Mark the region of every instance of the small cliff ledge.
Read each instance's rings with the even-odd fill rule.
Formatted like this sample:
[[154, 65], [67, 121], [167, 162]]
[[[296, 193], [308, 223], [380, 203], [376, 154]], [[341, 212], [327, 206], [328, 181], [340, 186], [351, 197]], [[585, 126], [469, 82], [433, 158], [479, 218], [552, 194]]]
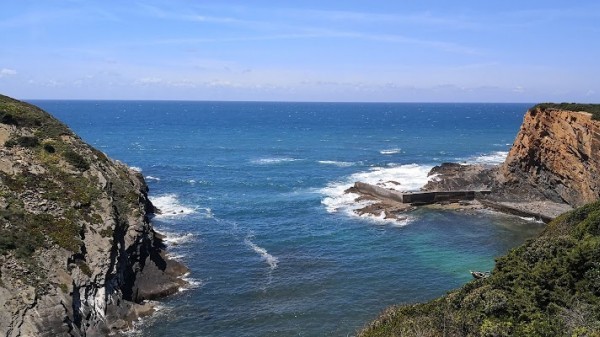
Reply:
[[166, 258], [164, 245], [149, 223], [149, 215], [155, 210], [147, 196], [148, 188], [142, 176], [125, 165], [111, 159], [85, 143], [64, 125], [37, 107], [0, 95], [0, 336], [103, 336], [130, 327], [133, 320], [152, 311], [152, 307], [143, 301], [175, 293], [185, 282], [179, 278], [187, 272], [187, 267]]
[[533, 187], [543, 196], [555, 202], [564, 202], [576, 208], [600, 198], [600, 133], [600, 121], [593, 119], [593, 114], [589, 112], [564, 110], [567, 106], [538, 105], [528, 111], [520, 130], [506, 160], [501, 169], [506, 189], [516, 194], [524, 187], [528, 188]]

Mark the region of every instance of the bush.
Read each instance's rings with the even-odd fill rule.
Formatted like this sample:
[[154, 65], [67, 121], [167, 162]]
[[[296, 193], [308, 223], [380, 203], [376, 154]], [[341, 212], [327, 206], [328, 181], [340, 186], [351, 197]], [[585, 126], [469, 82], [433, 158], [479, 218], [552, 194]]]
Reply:
[[11, 147], [18, 146], [26, 148], [33, 148], [38, 146], [39, 145], [39, 141], [37, 137], [23, 136], [19, 136], [21, 137], [12, 138], [8, 140], [5, 142], [5, 146], [11, 148]]
[[[361, 332], [359, 336], [389, 336], [400, 335], [416, 321], [420, 326], [435, 329], [428, 335], [487, 336], [600, 336], [600, 229], [600, 201], [582, 207], [561, 216], [551, 222], [541, 236], [522, 245], [497, 260], [496, 266], [490, 277], [484, 280], [473, 281], [441, 298], [428, 303], [392, 308]], [[443, 324], [429, 324], [438, 317], [444, 317]]]
[[80, 155], [74, 151], [70, 149], [69, 149], [64, 152], [63, 151], [63, 156], [66, 160], [69, 163], [82, 172], [87, 170], [90, 168], [90, 164]]
[[582, 111], [586, 112], [591, 113], [594, 120], [600, 120], [600, 104], [589, 104], [567, 103], [540, 103], [531, 108], [530, 110], [537, 109], [544, 111], [548, 109], [555, 109], [571, 111]]

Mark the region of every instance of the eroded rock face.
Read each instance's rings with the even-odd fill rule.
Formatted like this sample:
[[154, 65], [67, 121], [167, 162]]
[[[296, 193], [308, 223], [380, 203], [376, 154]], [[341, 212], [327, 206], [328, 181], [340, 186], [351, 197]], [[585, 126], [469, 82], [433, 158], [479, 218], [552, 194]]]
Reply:
[[0, 95], [0, 336], [104, 336], [115, 330], [126, 328], [140, 315], [149, 313], [153, 309], [141, 301], [175, 293], [185, 282], [178, 278], [188, 271], [184, 266], [165, 257], [163, 243], [150, 224], [148, 216], [154, 209], [147, 196], [148, 188], [141, 175], [89, 146], [62, 124], [38, 108]]
[[578, 112], [550, 109], [541, 110], [537, 108], [527, 112], [520, 130], [506, 160], [501, 169], [505, 185], [517, 190], [525, 184], [533, 186], [545, 197], [558, 202], [563, 201], [574, 207], [580, 206], [600, 198], [600, 121], [593, 120], [591, 114], [583, 112]]

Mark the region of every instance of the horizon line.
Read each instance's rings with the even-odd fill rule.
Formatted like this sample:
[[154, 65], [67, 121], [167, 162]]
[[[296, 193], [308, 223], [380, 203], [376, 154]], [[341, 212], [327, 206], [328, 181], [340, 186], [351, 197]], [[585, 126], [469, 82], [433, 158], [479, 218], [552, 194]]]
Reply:
[[[337, 104], [527, 104], [556, 103], [548, 101], [540, 102], [527, 101], [529, 102], [521, 101], [506, 102], [496, 101], [321, 101], [299, 100], [292, 100], [288, 101], [282, 100], [221, 100], [199, 99], [137, 99], [133, 98], [121, 99], [91, 98], [18, 98], [19, 100], [26, 101], [94, 101], [107, 102], [111, 101], [132, 102], [208, 102], [231, 103], [317, 103], [322, 104], [326, 103]], [[576, 103], [585, 104], [580, 102], [568, 102], [571, 103]], [[595, 103], [586, 103], [590, 105]]]

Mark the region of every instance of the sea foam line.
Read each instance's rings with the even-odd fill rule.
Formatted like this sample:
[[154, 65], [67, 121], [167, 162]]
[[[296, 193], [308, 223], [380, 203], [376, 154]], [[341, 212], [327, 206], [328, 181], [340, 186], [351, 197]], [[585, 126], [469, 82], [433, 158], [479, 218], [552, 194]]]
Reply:
[[253, 164], [260, 165], [268, 165], [286, 163], [298, 161], [302, 160], [300, 159], [288, 157], [270, 157], [268, 158], [262, 158], [256, 159], [249, 161]]
[[324, 160], [322, 161], [318, 161], [319, 164], [330, 165], [332, 165], [340, 167], [348, 167], [353, 166], [356, 164], [352, 162], [336, 161], [328, 160]]
[[380, 154], [384, 155], [388, 155], [397, 154], [401, 152], [401, 149], [399, 148], [392, 148], [394, 149], [389, 149], [379, 150]]
[[277, 268], [278, 264], [278, 258], [268, 253], [266, 249], [259, 246], [250, 240], [252, 236], [248, 235], [244, 240], [244, 243], [255, 252], [260, 255], [263, 260], [269, 265], [271, 271]]

